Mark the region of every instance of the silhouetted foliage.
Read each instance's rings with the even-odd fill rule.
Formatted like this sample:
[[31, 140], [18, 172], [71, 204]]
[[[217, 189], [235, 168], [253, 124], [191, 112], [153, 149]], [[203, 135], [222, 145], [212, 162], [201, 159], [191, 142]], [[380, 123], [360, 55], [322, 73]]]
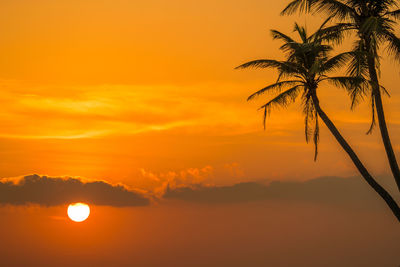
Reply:
[[[395, 216], [400, 222], [400, 208], [392, 197], [371, 175], [362, 163], [356, 154], [320, 106], [317, 91], [319, 85], [323, 82], [328, 82], [337, 86], [345, 88], [351, 94], [367, 90], [368, 85], [368, 81], [364, 75], [346, 76], [328, 76], [329, 73], [344, 66], [347, 62], [355, 57], [355, 51], [339, 54], [330, 58], [330, 53], [333, 49], [329, 42], [336, 40], [340, 40], [340, 34], [324, 26], [332, 18], [328, 18], [315, 33], [308, 35], [307, 30], [295, 23], [294, 31], [298, 34], [300, 41], [298, 42], [292, 38], [276, 30], [271, 31], [273, 39], [279, 39], [284, 43], [280, 48], [286, 55], [286, 59], [283, 61], [268, 59], [261, 59], [248, 62], [237, 67], [238, 69], [243, 68], [273, 68], [277, 69], [279, 74], [276, 83], [267, 86], [257, 91], [253, 94], [249, 96], [249, 100], [266, 93], [279, 93], [260, 107], [264, 112], [264, 128], [266, 119], [273, 107], [285, 107], [296, 100], [300, 96], [302, 101], [303, 109], [303, 113], [305, 117], [305, 134], [307, 143], [312, 138], [315, 148], [315, 153], [314, 160], [316, 160], [318, 153], [319, 129], [319, 119], [320, 117], [338, 142], [347, 153], [360, 173], [368, 184], [377, 192], [390, 208]], [[299, 8], [308, 8], [308, 5], [302, 6], [300, 4]]]
[[351, 94], [352, 98], [352, 107], [367, 95], [370, 96], [372, 115], [372, 120], [370, 128], [367, 133], [371, 133], [375, 125], [375, 111], [377, 116], [382, 139], [391, 169], [400, 192], [400, 171], [391, 142], [387, 127], [382, 100], [382, 94], [388, 94], [385, 88], [379, 84], [380, 66], [380, 56], [379, 52], [383, 45], [386, 45], [386, 50], [390, 56], [394, 57], [396, 60], [400, 60], [400, 39], [396, 36], [394, 28], [398, 19], [400, 19], [400, 12], [398, 1], [392, 0], [293, 0], [282, 12], [282, 14], [291, 14], [297, 11], [304, 12], [324, 12], [331, 18], [336, 19], [336, 32], [338, 37], [336, 40], [341, 41], [346, 33], [353, 31], [357, 34], [354, 43], [352, 57], [348, 70], [352, 76], [363, 76], [370, 80], [370, 90], [356, 90]]
[[248, 97], [248, 101], [267, 93], [279, 93], [274, 97], [259, 108], [264, 111], [264, 128], [266, 123], [266, 119], [274, 107], [285, 107], [294, 102], [300, 95], [303, 105], [303, 113], [305, 117], [305, 135], [307, 143], [312, 139], [315, 146], [315, 161], [318, 153], [319, 127], [319, 116], [311, 96], [316, 92], [317, 88], [323, 81], [345, 89], [350, 93], [356, 90], [364, 90], [363, 88], [367, 86], [366, 80], [361, 76], [357, 77], [347, 76], [328, 76], [329, 73], [341, 68], [351, 59], [351, 52], [343, 53], [330, 57], [330, 53], [334, 48], [326, 43], [331, 40], [331, 32], [324, 29], [325, 22], [315, 33], [308, 35], [307, 30], [296, 23], [294, 29], [301, 41], [299, 43], [287, 35], [276, 30], [271, 30], [273, 39], [281, 40], [283, 44], [280, 48], [286, 55], [286, 60], [282, 61], [267, 59], [261, 59], [248, 62], [237, 67], [237, 69], [244, 68], [274, 68], [278, 70], [279, 74], [276, 83], [267, 86], [257, 91]]

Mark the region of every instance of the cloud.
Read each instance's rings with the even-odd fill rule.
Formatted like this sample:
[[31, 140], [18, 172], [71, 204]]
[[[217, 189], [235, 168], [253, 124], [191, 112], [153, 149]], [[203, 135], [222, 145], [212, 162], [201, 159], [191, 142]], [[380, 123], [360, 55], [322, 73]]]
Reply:
[[242, 178], [245, 176], [245, 172], [244, 170], [239, 163], [234, 162], [229, 164], [229, 163], [224, 165], [225, 170], [229, 172], [230, 177], [238, 178]]
[[146, 179], [148, 184], [153, 184], [156, 192], [163, 191], [163, 190], [167, 184], [174, 187], [189, 185], [194, 184], [205, 184], [209, 185], [212, 181], [214, 177], [214, 168], [209, 165], [199, 168], [188, 168], [177, 171], [173, 171], [163, 172], [157, 173], [143, 169], [144, 168], [139, 169], [141, 177]]
[[333, 177], [322, 177], [302, 182], [288, 181], [273, 181], [267, 185], [255, 182], [250, 182], [240, 183], [229, 186], [211, 186], [197, 185], [172, 188], [169, 184], [164, 191], [163, 199], [177, 199], [191, 202], [206, 203], [234, 203], [254, 201], [273, 200], [287, 202], [308, 202], [326, 204], [358, 206], [377, 207], [382, 207], [384, 204], [375, 193], [360, 177], [345, 178]]
[[[228, 186], [220, 186], [197, 183], [195, 178], [192, 184], [178, 184], [174, 178], [171, 183], [166, 184], [162, 191], [152, 196], [147, 195], [141, 192], [129, 190], [124, 185], [113, 185], [103, 181], [84, 181], [78, 178], [66, 177], [53, 177], [34, 175], [30, 175], [17, 179], [0, 179], [0, 204], [20, 205], [33, 204], [44, 206], [52, 206], [63, 205], [75, 202], [85, 202], [90, 204], [119, 207], [138, 206], [145, 206], [150, 205], [150, 199], [161, 197], [161, 200], [173, 199], [181, 201], [210, 204], [239, 203], [258, 201], [275, 201], [283, 203], [307, 203], [324, 204], [371, 209], [384, 207], [384, 204], [375, 193], [360, 177], [343, 178], [337, 177], [322, 177], [306, 181], [274, 181], [267, 184], [256, 182], [243, 182]], [[196, 169], [193, 174], [199, 173]], [[388, 181], [384, 179], [386, 186]]]
[[[87, 86], [30, 84], [25, 82], [4, 80], [0, 80], [0, 85], [3, 89], [0, 93], [0, 103], [3, 107], [0, 111], [0, 136], [7, 138], [70, 138], [116, 136], [173, 130], [187, 134], [188, 132], [197, 133], [212, 132], [219, 135], [223, 133], [238, 133], [247, 132], [256, 125], [259, 127], [259, 118], [254, 118], [249, 114], [254, 114], [254, 110], [248, 107], [243, 111], [238, 107], [237, 102], [232, 96], [232, 87], [237, 89], [235, 94], [240, 95], [238, 86], [222, 82], [191, 85], [129, 85], [110, 84]], [[207, 89], [217, 86], [220, 90], [216, 91]], [[248, 119], [237, 120], [244, 116]], [[36, 123], [31, 123], [33, 117]]]
[[0, 204], [24, 205], [27, 204], [37, 204], [45, 206], [53, 206], [67, 204], [75, 202], [84, 202], [95, 205], [100, 205], [121, 207], [128, 206], [145, 206], [150, 204], [150, 199], [140, 192], [130, 191], [122, 185], [112, 185], [104, 181], [95, 181], [85, 182], [79, 179], [69, 177], [65, 178], [34, 175], [30, 175], [17, 180], [6, 179], [0, 180]]

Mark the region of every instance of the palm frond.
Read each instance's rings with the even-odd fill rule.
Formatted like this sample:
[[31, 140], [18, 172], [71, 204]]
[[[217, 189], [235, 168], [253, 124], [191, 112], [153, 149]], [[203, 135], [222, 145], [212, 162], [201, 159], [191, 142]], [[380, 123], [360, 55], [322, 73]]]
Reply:
[[317, 42], [325, 42], [329, 43], [340, 44], [343, 40], [345, 36], [350, 34], [351, 30], [354, 30], [354, 25], [351, 23], [338, 23], [332, 26], [322, 28], [317, 31], [313, 34], [312, 38]]
[[400, 18], [400, 9], [398, 9], [396, 10], [387, 12], [385, 15], [387, 15], [387, 16], [396, 20], [399, 20]]
[[389, 31], [384, 31], [384, 37], [387, 41], [388, 45], [387, 46], [387, 50], [389, 54], [393, 56], [396, 60], [400, 60], [400, 40], [393, 32]]
[[260, 60], [256, 60], [250, 61], [241, 65], [237, 66], [235, 69], [254, 68], [277, 68], [281, 67], [284, 63], [280, 61], [275, 60], [263, 59], [258, 59]]
[[340, 54], [339, 54], [332, 57], [327, 60], [322, 64], [321, 69], [321, 73], [329, 72], [334, 71], [345, 66], [352, 57], [352, 53], [350, 52], [345, 52]]
[[247, 101], [249, 101], [267, 92], [273, 91], [277, 91], [279, 92], [281, 91], [283, 87], [297, 85], [299, 85], [299, 83], [304, 83], [300, 80], [293, 80], [289, 81], [281, 81], [267, 86], [250, 95], [247, 99]]
[[307, 43], [308, 39], [307, 37], [307, 33], [305, 27], [301, 26], [296, 22], [295, 23], [294, 28], [294, 32], [297, 32], [303, 43]]
[[368, 81], [362, 77], [359, 76], [357, 77], [341, 76], [338, 76], [334, 77], [328, 77], [321, 80], [325, 80], [330, 83], [337, 87], [340, 87], [350, 91], [354, 90], [356, 88], [360, 88], [358, 87], [364, 88], [368, 85]]
[[[314, 161], [317, 161], [318, 151], [319, 135], [320, 129], [319, 125], [318, 114], [315, 108], [314, 103], [309, 93], [307, 92], [303, 94], [303, 112], [305, 116], [305, 138], [307, 143], [309, 143], [311, 139], [311, 137], [314, 145]], [[310, 125], [313, 123], [313, 126]]]
[[372, 115], [370, 127], [366, 134], [368, 135], [371, 134], [376, 124], [375, 113], [375, 98], [373, 97], [371, 97], [371, 108], [372, 114], [370, 115]]
[[380, 87], [383, 94], [383, 95], [387, 95], [388, 97], [392, 97], [391, 96], [385, 87], [381, 85]]
[[303, 12], [310, 12], [310, 11], [317, 1], [315, 0], [294, 0], [287, 5], [281, 13], [281, 15], [290, 15], [296, 12], [296, 11]]
[[310, 125], [310, 124], [314, 119], [314, 106], [311, 97], [307, 93], [306, 91], [303, 95], [303, 113], [305, 117], [305, 123], [304, 121], [305, 127], [305, 139], [307, 143], [309, 143], [312, 133], [312, 128]]
[[349, 95], [351, 100], [351, 108], [352, 110], [363, 100], [367, 93], [365, 89], [367, 87], [359, 86], [361, 87], [356, 87], [352, 90], [349, 91]]
[[282, 69], [295, 72], [299, 71], [299, 66], [294, 63], [290, 62], [274, 60], [266, 59], [261, 59], [259, 60], [254, 60], [243, 64], [235, 68], [235, 69], [254, 68], [273, 68]]
[[271, 113], [272, 108], [277, 107], [275, 106], [282, 107], [286, 107], [289, 103], [294, 102], [298, 95], [301, 87], [303, 87], [301, 85], [297, 85], [281, 93], [277, 96], [259, 108], [264, 110], [264, 115], [263, 119], [264, 129], [266, 128], [266, 120], [267, 116]]
[[286, 43], [292, 43], [290, 42], [294, 43], [295, 42], [292, 38], [285, 34], [279, 31], [273, 29], [273, 30], [269, 31], [271, 32], [271, 35], [274, 41], [276, 39], [282, 40]]
[[320, 38], [319, 38], [323, 32], [323, 31], [326, 27], [325, 26], [330, 20], [331, 22], [332, 17], [330, 15], [320, 26], [313, 34], [309, 36], [309, 39], [315, 42], [315, 41], [319, 41]]
[[377, 32], [378, 29], [380, 25], [379, 25], [380, 23], [379, 18], [374, 16], [373, 16], [366, 18], [360, 26], [359, 31], [360, 29], [360, 32], [366, 35], [370, 35], [372, 33]]
[[314, 154], [314, 161], [318, 160], [317, 159], [318, 153], [319, 133], [320, 131], [319, 129], [319, 125], [318, 114], [316, 110], [315, 111], [315, 119], [314, 134], [313, 139], [315, 151]]
[[324, 12], [331, 16], [332, 16], [340, 20], [353, 16], [356, 12], [353, 7], [341, 1], [335, 0], [320, 0], [316, 6], [315, 9], [316, 12]]
[[367, 54], [365, 51], [362, 40], [357, 40], [353, 49], [351, 53], [352, 58], [350, 62], [349, 63], [347, 72], [352, 76], [359, 77], [369, 77], [369, 71], [367, 59]]
[[[278, 70], [278, 77], [276, 83], [267, 86], [250, 95], [248, 101], [267, 92], [278, 92], [279, 94], [259, 108], [263, 110], [263, 120], [264, 130], [266, 126], [266, 119], [270, 114], [272, 109], [276, 107], [285, 107], [296, 100], [300, 92], [302, 92], [302, 103], [305, 120], [305, 137], [307, 143], [312, 141], [315, 147], [314, 160], [318, 157], [319, 127], [319, 117], [314, 105], [314, 101], [311, 95], [315, 94], [320, 82], [326, 81], [338, 87], [346, 88], [352, 99], [352, 107], [365, 96], [367, 92], [371, 93], [368, 77], [368, 67], [364, 43], [360, 40], [355, 44], [354, 51], [338, 54], [333, 57], [329, 56], [333, 48], [329, 43], [334, 42], [340, 42], [343, 35], [355, 28], [354, 23], [339, 23], [333, 26], [325, 27], [331, 19], [327, 19], [315, 34], [308, 35], [305, 28], [295, 22], [294, 31], [298, 33], [300, 41], [296, 41], [291, 37], [276, 30], [271, 31], [272, 38], [282, 40], [283, 44], [280, 48], [286, 55], [285, 61], [262, 59], [248, 62], [237, 67], [237, 69], [246, 68], [274, 68]], [[303, 4], [311, 4], [310, 8], [324, 1], [329, 2], [331, 6], [339, 1], [329, 0], [295, 0], [289, 6], [286, 12], [291, 9], [298, 8]], [[349, 72], [352, 76], [346, 76], [328, 77], [329, 73], [345, 66], [349, 61]]]

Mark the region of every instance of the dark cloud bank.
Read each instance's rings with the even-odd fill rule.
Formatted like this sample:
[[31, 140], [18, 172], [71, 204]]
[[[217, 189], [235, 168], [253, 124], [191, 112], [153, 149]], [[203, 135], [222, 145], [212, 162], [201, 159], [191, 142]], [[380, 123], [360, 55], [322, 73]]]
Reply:
[[[167, 186], [161, 199], [174, 199], [182, 201], [210, 204], [237, 203], [257, 201], [275, 201], [291, 203], [297, 203], [308, 202], [322, 204], [327, 204], [368, 209], [375, 208], [385, 208], [384, 204], [375, 193], [360, 177], [347, 178], [331, 177], [322, 177], [302, 182], [286, 181], [274, 181], [268, 184], [253, 182], [240, 183], [230, 186], [214, 186], [194, 185], [171, 188]], [[38, 204], [44, 206], [54, 206], [78, 202], [85, 202], [95, 205], [102, 205], [119, 207], [140, 206], [149, 205], [151, 197], [136, 191], [131, 191], [120, 185], [113, 185], [103, 181], [95, 181], [85, 182], [76, 178], [65, 178], [31, 175], [24, 177], [16, 182], [11, 180], [0, 180], [0, 204], [22, 205], [29, 204]], [[392, 181], [388, 177], [382, 181]], [[394, 186], [389, 183], [389, 188]]]
[[27, 204], [37, 204], [45, 206], [53, 206], [78, 202], [85, 202], [96, 205], [102, 205], [122, 207], [127, 206], [143, 206], [151, 204], [149, 199], [140, 193], [128, 190], [124, 187], [119, 185], [112, 185], [103, 181], [85, 182], [75, 178], [57, 178], [35, 175], [31, 175], [24, 177], [16, 183], [10, 181], [0, 182], [0, 204], [22, 205]]
[[[167, 187], [163, 197], [167, 199], [176, 199], [200, 203], [235, 203], [267, 200], [285, 202], [307, 202], [345, 206], [364, 207], [368, 209], [373, 208], [384, 208], [385, 204], [380, 200], [378, 195], [359, 177], [348, 178], [330, 177], [321, 177], [303, 182], [285, 181], [276, 181], [272, 182], [267, 185], [254, 182], [239, 183], [231, 186], [211, 187], [199, 185], [188, 187], [181, 187], [173, 188]], [[388, 179], [384, 179], [385, 184], [388, 185]], [[389, 188], [393, 186], [389, 183]]]

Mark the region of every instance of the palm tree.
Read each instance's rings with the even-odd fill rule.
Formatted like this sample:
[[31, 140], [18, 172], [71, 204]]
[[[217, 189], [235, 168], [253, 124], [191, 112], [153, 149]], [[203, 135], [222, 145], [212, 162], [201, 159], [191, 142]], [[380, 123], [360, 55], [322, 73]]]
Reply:
[[323, 24], [320, 29], [313, 34], [309, 36], [305, 28], [295, 24], [295, 32], [297, 32], [301, 40], [297, 42], [289, 36], [275, 30], [271, 31], [273, 39], [278, 39], [284, 42], [280, 49], [286, 53], [286, 60], [282, 61], [270, 59], [261, 59], [248, 62], [237, 67], [237, 69], [248, 68], [273, 68], [277, 69], [279, 73], [277, 81], [273, 84], [267, 86], [249, 96], [248, 100], [252, 100], [256, 97], [266, 93], [276, 92], [279, 94], [260, 107], [264, 112], [264, 128], [265, 126], [266, 118], [274, 107], [285, 107], [296, 100], [300, 95], [302, 102], [305, 119], [305, 134], [307, 143], [312, 138], [315, 148], [315, 154], [314, 159], [316, 160], [318, 152], [319, 130], [319, 119], [321, 119], [339, 143], [349, 156], [360, 173], [368, 184], [377, 192], [390, 208], [395, 216], [400, 222], [400, 208], [391, 196], [371, 175], [362, 163], [356, 154], [320, 106], [319, 99], [317, 95], [317, 89], [320, 84], [324, 82], [328, 82], [332, 84], [346, 89], [352, 92], [353, 88], [365, 87], [365, 80], [361, 77], [341, 76], [333, 77], [327, 76], [327, 74], [343, 66], [352, 57], [352, 52], [342, 53], [329, 58], [329, 54], [332, 50], [332, 46], [325, 44], [327, 40], [334, 38], [336, 33], [330, 33], [326, 31]]
[[[371, 132], [375, 124], [375, 109], [377, 115], [381, 135], [391, 170], [400, 192], [400, 171], [388, 132], [382, 100], [382, 93], [387, 92], [379, 83], [380, 64], [379, 59], [379, 49], [386, 43], [389, 53], [398, 60], [400, 59], [400, 39], [395, 35], [394, 31], [395, 21], [400, 18], [400, 10], [395, 0], [293, 0], [282, 12], [282, 14], [290, 14], [296, 11], [320, 11], [325, 12], [340, 22], [330, 29], [344, 33], [348, 31], [355, 31], [357, 35], [357, 39], [354, 46], [354, 57], [350, 65], [349, 72], [352, 75], [368, 75], [370, 80], [371, 90], [372, 122], [368, 133]], [[353, 94], [354, 103], [361, 98], [365, 91], [355, 91]]]

